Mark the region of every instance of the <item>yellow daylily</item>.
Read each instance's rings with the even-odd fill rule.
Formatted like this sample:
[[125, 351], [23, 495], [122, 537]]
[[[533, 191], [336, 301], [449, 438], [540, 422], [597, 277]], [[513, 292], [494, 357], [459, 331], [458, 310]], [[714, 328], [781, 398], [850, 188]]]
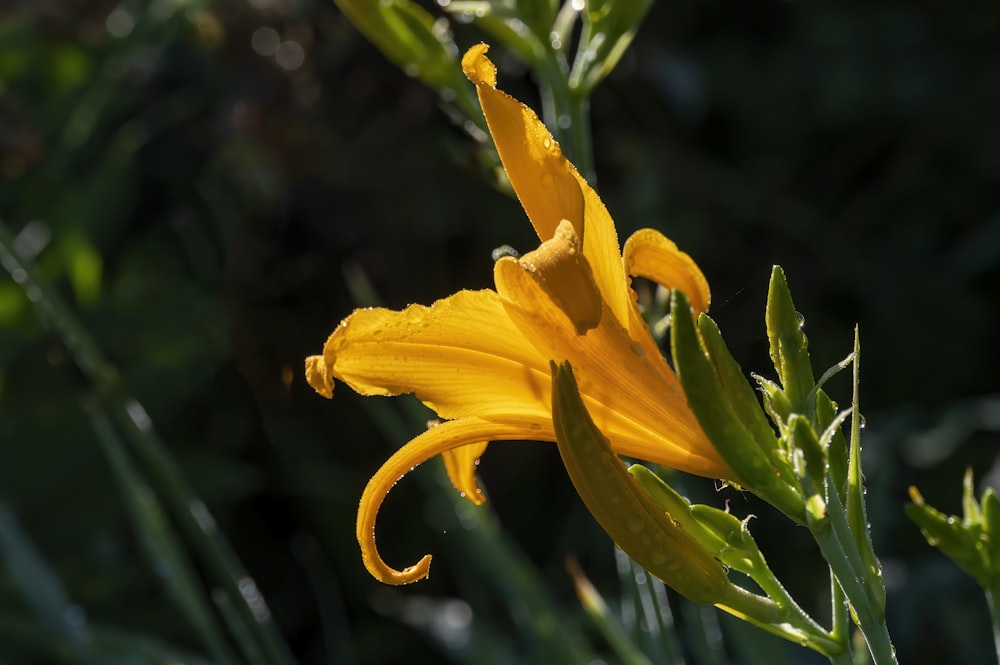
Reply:
[[476, 504], [484, 501], [475, 479], [475, 465], [490, 441], [514, 440], [556, 441], [552, 417], [551, 361], [571, 363], [586, 408], [616, 453], [708, 477], [736, 480], [708, 440], [688, 406], [678, 380], [661, 353], [642, 318], [628, 276], [640, 276], [686, 293], [696, 313], [707, 309], [710, 297], [707, 282], [693, 260], [657, 231], [644, 228], [630, 237], [621, 253], [613, 221], [599, 197], [562, 154], [557, 143], [532, 110], [496, 88], [496, 69], [486, 56], [487, 45], [477, 45], [461, 61], [467, 77], [475, 84], [488, 125], [511, 184], [541, 241], [539, 248], [519, 258], [503, 257], [494, 264], [495, 290], [461, 291], [430, 306], [413, 305], [399, 312], [375, 307], [354, 311], [329, 337], [321, 355], [306, 360], [307, 381], [321, 394], [331, 398], [335, 379], [364, 395], [414, 394], [443, 420], [397, 450], [369, 481], [360, 503], [356, 529], [365, 565], [374, 578], [392, 584], [405, 584], [426, 577], [431, 556], [399, 572], [386, 564], [377, 551], [374, 531], [377, 514], [389, 489], [413, 467], [441, 453], [455, 487]]

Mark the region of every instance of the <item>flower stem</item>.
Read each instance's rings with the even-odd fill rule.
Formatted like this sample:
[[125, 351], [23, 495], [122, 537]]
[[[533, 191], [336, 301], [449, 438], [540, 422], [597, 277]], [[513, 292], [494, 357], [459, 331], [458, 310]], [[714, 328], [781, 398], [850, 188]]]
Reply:
[[846, 515], [834, 491], [829, 493], [831, 503], [822, 518], [813, 518], [811, 512], [807, 511], [809, 528], [832, 572], [855, 613], [858, 625], [867, 642], [874, 665], [897, 665], [895, 650], [891, 643], [884, 617], [884, 611], [877, 599], [877, 595], [871, 587], [869, 578], [858, 564], [860, 557], [855, 539], [849, 538], [845, 541], [840, 537], [846, 524]]
[[854, 665], [854, 661], [850, 651], [848, 650], [841, 653], [828, 656], [832, 665]]
[[563, 70], [558, 60], [553, 55], [548, 55], [539, 62], [540, 89], [544, 122], [554, 134], [564, 153], [586, 180], [593, 185], [595, 178], [589, 111], [589, 101], [584, 91], [570, 88]]
[[998, 601], [1000, 601], [1000, 582], [995, 582], [986, 592], [986, 596], [992, 620], [995, 649], [997, 653], [998, 662], [1000, 662], [1000, 607], [998, 607]]

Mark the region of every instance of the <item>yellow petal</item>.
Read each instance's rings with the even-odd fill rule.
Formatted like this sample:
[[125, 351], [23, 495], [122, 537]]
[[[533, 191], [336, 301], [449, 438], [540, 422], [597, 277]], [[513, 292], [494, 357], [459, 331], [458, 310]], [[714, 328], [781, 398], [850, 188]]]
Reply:
[[499, 154], [513, 187], [538, 235], [544, 241], [552, 237], [559, 222], [564, 219], [571, 220], [579, 235], [583, 236], [583, 198], [574, 174], [575, 170], [562, 154], [551, 134], [533, 111], [505, 93], [496, 89], [496, 68], [485, 55], [488, 45], [480, 44], [469, 49], [462, 60], [463, 72], [476, 85], [481, 105]]
[[479, 442], [444, 452], [442, 456], [449, 479], [463, 497], [468, 499], [476, 505], [482, 505], [485, 501], [485, 497], [476, 480], [476, 469], [480, 458], [488, 447], [488, 442]]
[[615, 316], [625, 323], [628, 319], [628, 297], [617, 234], [612, 218], [596, 193], [565, 157], [549, 131], [530, 108], [496, 88], [496, 68], [486, 56], [488, 45], [480, 44], [469, 49], [462, 61], [464, 73], [476, 86], [489, 129], [511, 183], [526, 213], [542, 242], [552, 238], [559, 223], [564, 219], [571, 222], [582, 241], [584, 254], [590, 262], [597, 283]]
[[413, 392], [442, 418], [485, 417], [495, 413], [519, 413], [542, 419], [549, 418], [549, 361], [527, 342], [510, 320], [501, 300], [494, 291], [460, 291], [428, 307], [415, 304], [399, 312], [380, 308], [358, 310], [342, 322], [326, 342], [322, 361], [311, 361], [311, 384], [322, 389], [339, 379], [363, 395], [395, 395]]
[[361, 499], [357, 518], [356, 533], [362, 552], [363, 562], [372, 576], [385, 583], [397, 585], [410, 583], [427, 576], [431, 559], [431, 555], [425, 555], [417, 563], [402, 570], [396, 570], [383, 561], [376, 546], [375, 526], [380, 508], [391, 488], [415, 466], [439, 454], [465, 446], [480, 444], [485, 440], [514, 440], [540, 438], [555, 440], [550, 422], [545, 429], [536, 430], [531, 425], [516, 418], [506, 423], [491, 422], [476, 417], [445, 422], [422, 433], [392, 455], [368, 482]]
[[623, 254], [625, 269], [629, 275], [647, 278], [669, 289], [677, 289], [685, 293], [696, 315], [706, 311], [710, 303], [710, 293], [708, 283], [700, 269], [691, 257], [678, 249], [677, 245], [656, 230], [646, 228], [636, 231], [626, 242]]
[[494, 275], [498, 292], [508, 303], [507, 312], [523, 336], [539, 349], [541, 355], [558, 363], [568, 361], [574, 366], [580, 389], [592, 418], [611, 441], [616, 452], [707, 477], [728, 478], [732, 475], [707, 438], [687, 404], [678, 380], [659, 351], [649, 354], [646, 346], [632, 339], [627, 331], [606, 308], [599, 325], [580, 336], [563, 310], [554, 306], [543, 288], [514, 259], [503, 259], [495, 264]]
[[525, 255], [516, 263], [537, 281], [555, 305], [565, 313], [574, 326], [577, 334], [582, 334], [599, 324], [603, 309], [602, 297], [595, 282], [589, 263], [580, 251], [580, 242], [571, 224], [564, 219], [558, 227], [553, 238], [543, 243], [540, 248]]
[[322, 356], [311, 356], [306, 358], [305, 363], [306, 380], [311, 387], [324, 397], [332, 398], [333, 390], [333, 385], [332, 378], [327, 371], [326, 365]]

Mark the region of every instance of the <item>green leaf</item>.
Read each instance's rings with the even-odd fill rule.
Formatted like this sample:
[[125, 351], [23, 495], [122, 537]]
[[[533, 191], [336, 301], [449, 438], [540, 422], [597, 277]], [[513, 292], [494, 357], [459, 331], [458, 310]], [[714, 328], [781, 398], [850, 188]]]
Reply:
[[456, 90], [458, 86], [467, 85], [458, 61], [458, 50], [443, 19], [439, 21], [417, 4], [406, 0], [336, 0], [337, 5], [358, 29], [390, 59], [407, 73], [418, 78], [427, 85], [435, 88]]
[[585, 34], [574, 65], [570, 81], [571, 87], [580, 88], [586, 96], [614, 69], [634, 37], [642, 20], [652, 5], [652, 0], [589, 0], [585, 5], [583, 12]]
[[4, 504], [0, 504], [0, 559], [5, 565], [8, 579], [14, 583], [38, 620], [47, 627], [53, 637], [72, 650], [75, 656], [85, 662], [89, 662], [89, 647], [92, 636], [81, 609], [72, 603], [57, 574], [51, 568], [12, 512]]

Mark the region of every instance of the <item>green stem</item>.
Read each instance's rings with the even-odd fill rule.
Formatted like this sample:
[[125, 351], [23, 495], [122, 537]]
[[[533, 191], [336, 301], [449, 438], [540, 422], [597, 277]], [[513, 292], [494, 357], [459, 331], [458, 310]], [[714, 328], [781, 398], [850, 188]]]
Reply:
[[859, 563], [860, 558], [854, 538], [849, 538], [845, 541], [839, 537], [843, 527], [837, 523], [843, 521], [846, 526], [846, 517], [838, 499], [834, 499], [835, 491], [828, 493], [836, 505], [830, 505], [824, 517], [818, 519], [812, 518], [812, 513], [807, 510], [808, 526], [832, 572], [854, 610], [858, 625], [866, 640], [875, 665], [896, 665], [895, 649], [892, 645], [884, 618], [884, 613], [875, 593], [867, 583], [868, 579]]
[[854, 661], [849, 649], [841, 653], [828, 656], [832, 665], [854, 665]]
[[812, 649], [828, 657], [841, 653], [845, 650], [843, 643], [835, 641], [800, 610], [796, 612], [781, 606], [769, 598], [755, 594], [733, 584], [728, 587], [724, 596], [715, 606], [767, 631], [801, 645]]
[[998, 662], [1000, 662], [1000, 607], [998, 607], [998, 601], [1000, 601], [1000, 581], [996, 581], [986, 592], [986, 596], [992, 620], [995, 649], [997, 654]]
[[543, 120], [554, 134], [564, 153], [588, 182], [593, 183], [595, 179], [592, 144], [590, 132], [589, 101], [582, 92], [573, 90], [569, 87], [566, 71], [554, 54], [549, 53], [538, 61], [538, 73], [541, 96]]
[[831, 601], [832, 627], [830, 634], [836, 639], [840, 640], [849, 645], [850, 616], [846, 598], [842, 588], [831, 570], [830, 578], [831, 590]]

